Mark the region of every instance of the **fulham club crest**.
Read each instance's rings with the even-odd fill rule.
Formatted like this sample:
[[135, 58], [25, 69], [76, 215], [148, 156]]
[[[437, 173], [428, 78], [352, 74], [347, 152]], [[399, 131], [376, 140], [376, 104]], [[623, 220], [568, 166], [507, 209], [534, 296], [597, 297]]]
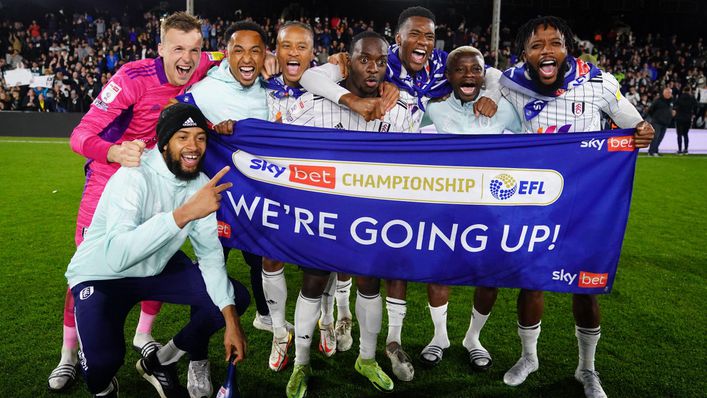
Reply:
[[572, 110], [573, 114], [577, 117], [581, 116], [584, 112], [585, 108], [585, 103], [583, 102], [573, 102], [572, 105]]

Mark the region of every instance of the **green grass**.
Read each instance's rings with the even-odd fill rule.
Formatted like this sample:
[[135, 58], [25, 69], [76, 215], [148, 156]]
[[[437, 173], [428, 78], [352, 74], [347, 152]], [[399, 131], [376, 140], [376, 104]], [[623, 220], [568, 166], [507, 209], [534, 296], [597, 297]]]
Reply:
[[[631, 214], [616, 282], [612, 294], [601, 298], [603, 334], [597, 352], [597, 366], [609, 397], [704, 397], [707, 390], [706, 315], [707, 214], [705, 205], [707, 196], [707, 156], [665, 156], [659, 159], [639, 157]], [[35, 397], [52, 396], [46, 390], [46, 377], [58, 361], [61, 342], [62, 309], [66, 281], [62, 275], [74, 250], [73, 236], [76, 213], [82, 187], [82, 159], [71, 152], [66, 142], [56, 144], [57, 139], [23, 143], [0, 137], [0, 287], [1, 295], [0, 352], [0, 397]], [[461, 341], [468, 325], [472, 288], [454, 288], [449, 308], [449, 334], [453, 344], [438, 367], [428, 371], [417, 362], [414, 382], [397, 382], [393, 397], [583, 397], [581, 386], [572, 378], [577, 356], [569, 295], [547, 294], [543, 328], [538, 349], [542, 367], [521, 386], [514, 388], [503, 385], [502, 374], [516, 361], [520, 348], [515, 325], [515, 290], [503, 290], [481, 337], [494, 357], [494, 365], [487, 374], [471, 373]], [[253, 305], [242, 319], [250, 343], [247, 361], [239, 369], [243, 396], [282, 397], [292, 367], [276, 375], [267, 368], [271, 335], [252, 329]], [[311, 353], [315, 375], [310, 388], [310, 397], [377, 397], [376, 391], [353, 370], [358, 349], [354, 349], [325, 360], [319, 352]], [[408, 312], [403, 333], [404, 348], [415, 358], [432, 335], [424, 285], [412, 284], [408, 291]], [[133, 368], [138, 355], [130, 350], [119, 375], [122, 397], [149, 397], [157, 395]], [[170, 305], [164, 307], [155, 326], [154, 337], [166, 342], [188, 318], [187, 308]], [[213, 336], [210, 355], [215, 385], [224, 379], [222, 335]], [[288, 319], [292, 320], [301, 275], [294, 266], [286, 268], [289, 288]], [[248, 269], [236, 253], [229, 259], [229, 273], [249, 285]], [[391, 369], [381, 350], [385, 337], [385, 325], [379, 341], [378, 360], [387, 371]], [[131, 337], [139, 314], [135, 310], [129, 318], [125, 333]], [[73, 387], [65, 396], [89, 396], [82, 384]], [[182, 380], [186, 380], [186, 361], [181, 361]]]

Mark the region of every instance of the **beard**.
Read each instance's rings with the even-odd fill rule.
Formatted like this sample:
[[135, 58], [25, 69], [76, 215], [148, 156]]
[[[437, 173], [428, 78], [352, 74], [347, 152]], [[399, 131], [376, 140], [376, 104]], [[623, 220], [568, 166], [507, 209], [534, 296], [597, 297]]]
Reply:
[[566, 60], [561, 63], [560, 67], [556, 76], [556, 80], [550, 85], [545, 85], [541, 80], [539, 74], [537, 70], [533, 65], [529, 64], [528, 71], [529, 75], [532, 80], [539, 88], [538, 92], [542, 94], [550, 95], [552, 94], [563, 86], [565, 74], [570, 69]]
[[198, 163], [197, 168], [193, 171], [187, 171], [181, 168], [180, 156], [175, 157], [168, 147], [165, 153], [165, 161], [168, 169], [174, 174], [177, 179], [184, 181], [190, 181], [196, 179], [199, 175], [202, 168], [203, 161], [204, 157], [202, 156]]

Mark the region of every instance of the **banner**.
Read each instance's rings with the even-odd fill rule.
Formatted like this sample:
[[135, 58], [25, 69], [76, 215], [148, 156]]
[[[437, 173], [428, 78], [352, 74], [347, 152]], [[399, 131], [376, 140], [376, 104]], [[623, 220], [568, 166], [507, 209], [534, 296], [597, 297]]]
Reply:
[[551, 291], [597, 294], [611, 291], [629, 211], [636, 156], [631, 130], [571, 134], [469, 135], [367, 133], [284, 125], [248, 119], [237, 123], [234, 136], [210, 135], [203, 167], [210, 176], [227, 164], [232, 167], [223, 180], [235, 185], [224, 193], [219, 216], [219, 234], [224, 245], [302, 266], [347, 273], [413, 281], [482, 286], [513, 287]]
[[16, 69], [12, 70], [4, 71], [4, 76], [5, 84], [6, 88], [15, 87], [17, 86], [28, 85], [31, 83], [33, 76], [30, 69]]
[[30, 87], [33, 88], [39, 87], [42, 88], [51, 88], [53, 84], [54, 79], [54, 75], [46, 75], [42, 76], [33, 76], [33, 77], [30, 83]]

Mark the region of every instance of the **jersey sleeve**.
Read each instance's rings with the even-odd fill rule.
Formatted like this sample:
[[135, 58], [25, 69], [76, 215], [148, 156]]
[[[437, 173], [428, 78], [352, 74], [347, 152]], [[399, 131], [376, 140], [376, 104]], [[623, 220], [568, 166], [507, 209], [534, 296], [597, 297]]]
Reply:
[[108, 163], [107, 158], [108, 150], [114, 143], [101, 136], [121, 115], [132, 107], [142, 95], [142, 86], [132, 80], [125, 74], [125, 68], [121, 68], [103, 88], [91, 105], [90, 109], [84, 116], [77, 127], [73, 130], [70, 140], [70, 144], [73, 151], [90, 159], [103, 163]]
[[300, 80], [300, 85], [309, 92], [315, 95], [321, 96], [337, 104], [339, 103], [339, 99], [344, 95], [351, 92], [336, 83], [343, 79], [339, 66], [329, 63], [324, 65], [308, 69], [302, 76]]
[[600, 108], [621, 128], [633, 128], [643, 120], [636, 108], [620, 93], [620, 85], [614, 76], [608, 73], [602, 73], [603, 78]]
[[485, 82], [485, 86], [486, 86], [484, 95], [492, 100], [497, 104], [498, 104], [502, 96], [501, 90], [500, 79], [502, 72], [498, 69], [491, 67], [486, 68]]
[[227, 274], [222, 247], [218, 239], [216, 213], [212, 213], [205, 217], [191, 222], [194, 224], [189, 236], [191, 242], [198, 260], [199, 266], [206, 288], [208, 294], [214, 303], [221, 311], [226, 306], [234, 304], [234, 291]]

